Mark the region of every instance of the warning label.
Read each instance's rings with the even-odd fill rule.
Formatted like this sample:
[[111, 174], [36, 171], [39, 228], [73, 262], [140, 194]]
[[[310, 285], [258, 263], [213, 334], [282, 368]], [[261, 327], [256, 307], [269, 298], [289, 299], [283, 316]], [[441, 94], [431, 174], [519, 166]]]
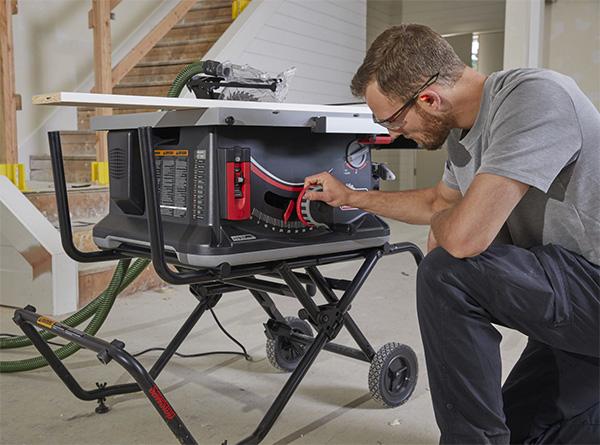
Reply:
[[188, 150], [155, 150], [155, 156], [182, 156], [187, 157], [188, 155]]
[[155, 158], [156, 174], [160, 199], [161, 214], [180, 218], [186, 216], [187, 212], [187, 204], [188, 164], [188, 150], [154, 150]]

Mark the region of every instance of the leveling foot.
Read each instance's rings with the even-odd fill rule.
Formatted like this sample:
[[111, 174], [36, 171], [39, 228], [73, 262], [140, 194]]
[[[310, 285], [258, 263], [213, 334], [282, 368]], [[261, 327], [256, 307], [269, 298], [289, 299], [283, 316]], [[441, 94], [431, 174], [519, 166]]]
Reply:
[[[98, 414], [102, 414], [106, 413], [111, 410], [110, 409], [104, 402], [106, 401], [106, 397], [102, 397], [97, 400], [98, 404], [99, 405], [95, 408], [95, 412]], [[102, 383], [96, 382], [96, 385], [98, 389], [102, 389], [106, 387], [107, 383], [106, 382]]]

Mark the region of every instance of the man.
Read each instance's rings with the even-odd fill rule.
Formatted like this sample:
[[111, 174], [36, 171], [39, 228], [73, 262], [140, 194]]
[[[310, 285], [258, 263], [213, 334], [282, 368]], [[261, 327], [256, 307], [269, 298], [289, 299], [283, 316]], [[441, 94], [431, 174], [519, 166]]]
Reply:
[[[428, 254], [419, 267], [417, 279], [417, 307], [434, 410], [443, 443], [600, 443], [600, 266], [600, 114], [570, 78], [548, 70], [520, 69], [494, 73], [487, 78], [463, 64], [445, 40], [424, 25], [401, 25], [390, 28], [376, 39], [352, 81], [353, 95], [364, 97], [376, 120], [394, 136], [405, 135], [426, 149], [435, 150], [447, 140], [448, 158], [442, 180], [433, 188], [400, 192], [352, 191], [326, 172], [306, 178], [306, 184], [322, 184], [323, 192], [310, 192], [307, 197], [336, 206], [348, 205], [411, 224], [430, 224]], [[503, 386], [501, 382], [500, 334], [491, 323], [516, 329], [529, 337], [528, 344]]]

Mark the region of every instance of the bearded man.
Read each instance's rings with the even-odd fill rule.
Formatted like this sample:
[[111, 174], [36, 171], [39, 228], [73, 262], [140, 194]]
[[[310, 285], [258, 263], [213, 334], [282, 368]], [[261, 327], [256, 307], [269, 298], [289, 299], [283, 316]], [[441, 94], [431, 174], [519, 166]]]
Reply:
[[[409, 223], [430, 225], [428, 254], [419, 266], [417, 278], [417, 307], [435, 416], [441, 433], [440, 443], [462, 444], [481, 443], [600, 443], [600, 113], [570, 78], [547, 69], [516, 69], [493, 73], [487, 77], [464, 65], [444, 38], [422, 25], [398, 25], [387, 30], [374, 41], [352, 81], [352, 94], [365, 99], [377, 123], [387, 128], [393, 137], [401, 135], [416, 141], [423, 149], [434, 150], [446, 143], [448, 158], [441, 181], [433, 188], [396, 192], [354, 191], [326, 172], [306, 178], [305, 185], [322, 184], [323, 192], [310, 192], [306, 197], [336, 206], [350, 206]], [[528, 344], [503, 386], [501, 380], [500, 334], [493, 323], [515, 329], [528, 336]]]

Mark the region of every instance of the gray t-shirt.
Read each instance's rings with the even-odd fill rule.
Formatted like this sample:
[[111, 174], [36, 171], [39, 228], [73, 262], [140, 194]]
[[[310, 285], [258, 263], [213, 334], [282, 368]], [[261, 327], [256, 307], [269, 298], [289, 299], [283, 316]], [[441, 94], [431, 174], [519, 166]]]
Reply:
[[505, 226], [514, 245], [526, 248], [552, 243], [563, 247], [581, 255], [594, 264], [600, 265], [600, 114], [571, 78], [549, 70], [533, 69], [515, 69], [494, 73], [486, 80], [479, 113], [473, 126], [461, 140], [461, 130], [452, 130], [447, 142], [448, 159], [443, 177], [444, 184], [465, 194], [476, 174], [489, 173], [511, 178], [532, 186], [510, 215]]

